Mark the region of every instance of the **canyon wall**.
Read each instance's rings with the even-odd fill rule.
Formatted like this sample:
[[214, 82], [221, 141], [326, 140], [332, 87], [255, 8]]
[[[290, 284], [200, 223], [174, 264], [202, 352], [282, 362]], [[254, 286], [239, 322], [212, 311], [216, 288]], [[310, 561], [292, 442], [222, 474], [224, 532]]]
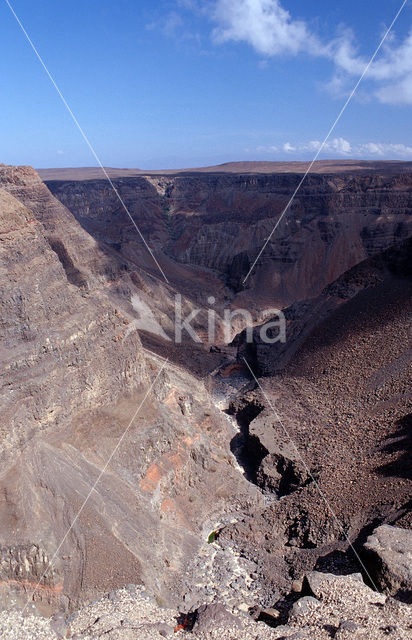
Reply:
[[[143, 581], [151, 592], [167, 602], [181, 597], [181, 578], [214, 525], [233, 504], [250, 499], [254, 492], [237, 469], [229, 448], [233, 425], [211, 402], [200, 372], [195, 375], [144, 349], [133, 323], [134, 314], [129, 297], [135, 293], [160, 300], [172, 294], [142, 271], [125, 269], [124, 263], [101, 247], [49, 191], [32, 168], [0, 166], [0, 317], [1, 347], [0, 430], [1, 460], [0, 489], [0, 603], [35, 601], [43, 612], [70, 607], [114, 587]], [[202, 352], [195, 356], [215, 367], [221, 356]]]
[[[196, 280], [200, 269], [207, 278], [203, 285], [202, 298], [213, 295], [221, 300], [229, 300], [240, 306], [247, 304], [255, 309], [268, 305], [284, 307], [297, 300], [319, 294], [326, 285], [352, 266], [409, 235], [412, 230], [412, 173], [384, 173], [366, 172], [309, 175], [245, 284], [243, 280], [292, 195], [302, 176], [298, 174], [243, 175], [209, 174], [152, 175], [114, 178], [114, 184], [171, 282], [184, 287], [188, 295], [199, 296]], [[86, 230], [97, 239], [157, 275], [156, 268], [109, 184], [104, 180], [51, 180], [46, 183], [54, 195], [69, 208]]]
[[69, 212], [51, 195], [33, 170], [2, 167], [0, 171], [1, 247], [1, 320], [3, 395], [2, 403], [3, 418], [2, 422], [3, 464], [9, 447], [22, 446], [34, 435], [50, 424], [64, 424], [73, 411], [95, 407], [114, 400], [123, 392], [138, 387], [148, 380], [139, 338], [136, 333], [130, 336], [128, 346], [122, 343], [128, 321], [111, 304], [104, 290], [103, 277], [105, 258], [94, 241], [76, 222]]

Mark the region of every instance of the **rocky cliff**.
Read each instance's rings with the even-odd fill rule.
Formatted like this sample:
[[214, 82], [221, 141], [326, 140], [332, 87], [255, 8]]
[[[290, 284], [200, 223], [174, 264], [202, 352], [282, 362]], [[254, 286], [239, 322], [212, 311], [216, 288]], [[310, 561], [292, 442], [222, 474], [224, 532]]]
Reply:
[[[202, 380], [144, 350], [136, 330], [129, 331], [133, 312], [129, 299], [132, 289], [142, 292], [147, 285], [145, 273], [125, 272], [120, 261], [110, 258], [46, 188], [32, 168], [0, 167], [1, 334], [2, 341], [1, 414], [0, 543], [5, 560], [0, 567], [2, 598], [7, 603], [11, 591], [21, 598], [38, 584], [33, 595], [40, 607], [72, 606], [78, 601], [112, 587], [143, 579], [153, 594], [173, 600], [185, 566], [190, 563], [217, 519], [222, 517], [232, 494], [240, 501], [249, 499], [252, 490], [236, 469], [229, 447], [233, 426], [211, 403]], [[89, 492], [130, 422], [124, 442], [96, 488]], [[86, 498], [88, 502], [76, 518]]]
[[99, 282], [99, 269], [94, 267], [105, 260], [94, 240], [83, 231], [69, 213], [50, 194], [32, 170], [24, 168], [21, 172], [3, 167], [0, 171], [1, 247], [2, 259], [1, 290], [2, 374], [3, 378], [2, 421], [3, 464], [9, 448], [22, 447], [34, 436], [50, 424], [64, 424], [73, 411], [92, 408], [115, 399], [123, 392], [138, 387], [148, 380], [142, 351], [137, 333], [130, 337], [130, 344], [127, 348], [121, 340], [126, 330], [126, 319], [112, 306]]
[[[258, 375], [267, 376], [275, 375], [284, 369], [302, 345], [308, 345], [316, 334], [315, 330], [324, 321], [338, 313], [338, 309], [368, 289], [374, 291], [378, 285], [390, 287], [392, 282], [395, 287], [398, 277], [405, 285], [405, 305], [408, 306], [408, 280], [412, 272], [412, 241], [408, 239], [358, 264], [344, 273], [335, 281], [329, 285], [316, 297], [298, 301], [284, 310], [287, 327], [287, 339], [284, 343], [279, 340], [270, 345], [262, 332], [262, 325], [254, 328], [251, 340], [247, 340], [246, 330], [238, 335], [234, 341], [238, 348], [239, 361], [246, 357]], [[278, 329], [268, 329], [268, 337], [274, 339], [278, 334]]]

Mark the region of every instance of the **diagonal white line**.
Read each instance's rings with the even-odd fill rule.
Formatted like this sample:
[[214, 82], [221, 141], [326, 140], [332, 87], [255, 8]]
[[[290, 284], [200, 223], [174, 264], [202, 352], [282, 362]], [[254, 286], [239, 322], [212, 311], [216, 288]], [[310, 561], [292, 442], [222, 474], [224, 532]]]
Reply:
[[29, 597], [21, 613], [23, 613], [39, 588], [43, 579], [52, 565], [58, 554], [61, 548], [85, 507], [91, 495], [96, 488], [102, 477], [106, 471], [112, 459], [118, 450], [139, 412], [153, 388], [162, 371], [168, 362], [168, 358], [163, 362], [156, 376], [152, 382], [143, 398], [117, 443], [87, 495], [54, 553], [52, 558], [48, 562], [47, 567], [39, 579]]
[[306, 171], [295, 190], [292, 196], [284, 209], [259, 253], [253, 263], [243, 281], [243, 285], [246, 282], [273, 235], [286, 214], [320, 154], [355, 94], [357, 90], [391, 31], [407, 3], [408, 0], [404, 0], [400, 8], [396, 14], [391, 24], [387, 30], [361, 75], [334, 122]]
[[123, 199], [119, 193], [98, 156], [95, 150], [71, 109], [57, 84], [48, 69], [45, 63], [12, 6], [9, 0], [5, 1], [34, 52], [68, 112], [91, 152], [101, 169], [104, 175], [131, 221], [146, 248], [166, 282], [169, 282], [164, 272], [130, 213]]
[[286, 436], [295, 450], [306, 471], [314, 484], [322, 500], [331, 514], [333, 518], [351, 549], [364, 571], [370, 582], [376, 591], [379, 591], [371, 576], [342, 526], [333, 509], [326, 498], [317, 481], [305, 461], [296, 445], [275, 408], [264, 390], [246, 359], [243, 356], [243, 360], [269, 405], [275, 417], [281, 426]]

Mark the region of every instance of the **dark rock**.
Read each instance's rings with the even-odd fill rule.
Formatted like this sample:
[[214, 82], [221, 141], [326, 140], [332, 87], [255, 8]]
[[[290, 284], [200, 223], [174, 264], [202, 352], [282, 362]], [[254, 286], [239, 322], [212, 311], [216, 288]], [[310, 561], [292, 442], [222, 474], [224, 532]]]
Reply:
[[338, 631], [343, 631], [353, 633], [360, 629], [360, 625], [352, 621], [348, 620], [341, 622]]

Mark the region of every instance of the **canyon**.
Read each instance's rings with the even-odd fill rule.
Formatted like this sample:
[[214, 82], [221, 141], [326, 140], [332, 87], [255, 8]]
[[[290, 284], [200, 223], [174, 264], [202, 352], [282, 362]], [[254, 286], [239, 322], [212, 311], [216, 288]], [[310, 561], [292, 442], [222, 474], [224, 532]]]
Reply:
[[[201, 298], [198, 290], [200, 281], [204, 305], [209, 294], [235, 306], [247, 306], [257, 311], [265, 306], [283, 308], [296, 301], [317, 295], [341, 274], [367, 257], [410, 235], [410, 219], [412, 172], [407, 163], [400, 173], [386, 173], [351, 171], [309, 175], [246, 282], [243, 281], [302, 177], [299, 173], [250, 174], [206, 173], [201, 174], [187, 173], [163, 176], [116, 177], [112, 179], [114, 186], [154, 253], [168, 279], [184, 293]], [[58, 170], [54, 170], [54, 179], [45, 181], [49, 189], [73, 214], [82, 226], [97, 240], [156, 275], [158, 271], [107, 180], [57, 180]]]
[[[385, 638], [384, 621], [398, 619], [400, 637], [409, 637], [410, 579], [391, 581], [392, 564], [382, 579], [371, 550], [373, 532], [387, 526], [398, 537], [412, 528], [410, 460], [412, 329], [412, 164], [333, 162], [316, 164], [262, 254], [258, 255], [304, 174], [304, 165], [234, 165], [176, 172], [108, 171], [112, 185], [94, 169], [42, 170], [0, 165], [1, 336], [2, 340], [0, 518], [0, 606], [23, 613], [63, 616], [62, 631], [82, 637], [147, 638], [173, 634], [172, 616], [183, 615], [182, 630], [209, 638], [220, 626], [242, 626], [245, 638], [347, 637], [334, 612], [325, 609], [307, 636], [298, 609], [341, 593], [342, 616], [349, 616], [347, 597], [373, 608], [374, 600], [382, 605], [383, 628], [361, 630], [362, 612], [356, 613], [359, 638]], [[247, 341], [242, 313], [232, 319], [231, 340], [225, 342], [219, 320], [213, 342], [207, 340], [210, 307], [222, 318], [225, 309], [249, 311], [254, 326], [252, 342]], [[282, 309], [286, 319], [286, 343], [265, 344], [259, 331], [267, 310]], [[181, 344], [173, 342], [177, 294], [185, 314], [196, 313], [193, 324], [204, 342], [195, 344], [186, 333]], [[133, 619], [132, 609], [146, 610], [153, 630], [136, 621], [127, 631], [117, 614]], [[103, 614], [108, 624], [92, 629]], [[209, 608], [217, 603], [224, 609], [218, 615]], [[153, 251], [154, 261], [136, 228]], [[43, 637], [55, 637], [52, 626]], [[208, 615], [216, 624], [208, 630]]]

